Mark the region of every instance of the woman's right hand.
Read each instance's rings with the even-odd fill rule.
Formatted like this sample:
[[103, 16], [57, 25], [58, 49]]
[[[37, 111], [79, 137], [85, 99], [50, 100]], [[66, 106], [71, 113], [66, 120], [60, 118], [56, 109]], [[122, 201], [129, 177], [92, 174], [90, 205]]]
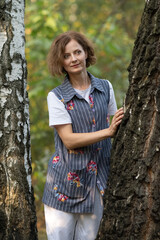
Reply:
[[111, 124], [108, 129], [109, 131], [109, 133], [110, 137], [114, 137], [115, 134], [119, 125], [121, 122], [124, 115], [124, 113], [123, 108], [121, 108], [117, 110], [112, 120]]

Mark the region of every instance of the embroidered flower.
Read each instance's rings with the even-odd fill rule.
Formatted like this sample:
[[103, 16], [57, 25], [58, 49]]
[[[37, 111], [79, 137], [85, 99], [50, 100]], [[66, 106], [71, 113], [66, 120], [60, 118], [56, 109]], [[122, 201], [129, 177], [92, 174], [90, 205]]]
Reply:
[[100, 192], [103, 197], [104, 195], [104, 190], [101, 190]]
[[58, 201], [64, 202], [65, 201], [68, 199], [68, 196], [65, 195], [58, 192], [58, 186], [59, 185], [55, 184], [53, 189], [54, 189], [55, 196], [58, 197]]
[[93, 108], [94, 104], [94, 103], [92, 95], [90, 95], [89, 98], [90, 103], [90, 107]]
[[92, 119], [93, 125], [94, 128], [96, 124], [95, 122], [95, 118]]
[[74, 150], [68, 150], [68, 153], [71, 154], [78, 154], [78, 153], [82, 154], [85, 153], [81, 150], [80, 149], [76, 150], [72, 149]]
[[53, 169], [54, 168], [58, 165], [60, 165], [59, 158], [59, 156], [55, 156], [52, 161], [53, 165]]
[[82, 179], [81, 181], [77, 173], [73, 172], [69, 172], [67, 176], [67, 180], [70, 181], [71, 186], [72, 184], [76, 184], [78, 188], [79, 187], [83, 185], [82, 183]]
[[[93, 114], [94, 114], [95, 109], [94, 108], [94, 103], [92, 95], [89, 95], [89, 100], [90, 106], [92, 110]], [[92, 122], [92, 126], [95, 127], [96, 125], [95, 119], [93, 116]]]
[[55, 184], [53, 189], [54, 189], [55, 192], [57, 192], [58, 186], [59, 185]]
[[106, 121], [109, 125], [109, 117], [110, 119], [109, 115], [107, 115], [106, 120]]
[[58, 98], [60, 101], [64, 103], [64, 98], [61, 96], [58, 97]]
[[95, 162], [92, 160], [88, 163], [87, 168], [87, 172], [89, 172], [91, 174], [95, 173], [97, 176], [97, 166], [96, 162]]
[[96, 148], [95, 151], [97, 152], [101, 150], [103, 148]]
[[102, 186], [100, 184], [100, 193], [103, 197], [104, 195], [104, 190]]
[[67, 103], [67, 110], [73, 110], [75, 105], [73, 101], [71, 99], [71, 101]]
[[59, 194], [58, 200], [62, 202], [66, 201], [68, 198], [69, 197], [63, 194]]
[[100, 183], [99, 179], [98, 181], [97, 179], [97, 184], [101, 195], [103, 196], [104, 194], [104, 189]]

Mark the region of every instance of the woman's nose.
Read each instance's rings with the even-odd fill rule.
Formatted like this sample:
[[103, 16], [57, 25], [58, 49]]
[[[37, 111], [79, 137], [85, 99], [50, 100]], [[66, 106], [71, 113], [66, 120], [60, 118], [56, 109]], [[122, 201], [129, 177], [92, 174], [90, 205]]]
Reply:
[[74, 61], [78, 60], [77, 59], [75, 55], [73, 53], [71, 56], [71, 60]]

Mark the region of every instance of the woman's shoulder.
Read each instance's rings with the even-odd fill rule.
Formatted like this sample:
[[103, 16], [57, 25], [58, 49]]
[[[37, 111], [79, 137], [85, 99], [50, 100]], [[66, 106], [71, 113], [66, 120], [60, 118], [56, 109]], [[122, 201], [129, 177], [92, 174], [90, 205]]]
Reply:
[[103, 83], [101, 84], [109, 84], [110, 82], [108, 79], [104, 78], [96, 78], [101, 82]]
[[55, 93], [53, 94], [57, 95], [61, 94], [61, 85], [58, 86], [49, 91], [48, 94], [49, 95]]
[[112, 86], [111, 82], [107, 79], [97, 78], [97, 79], [102, 85], [102, 86], [106, 88], [106, 87], [109, 88], [107, 87], [112, 88]]
[[60, 101], [62, 101], [63, 97], [62, 98], [61, 85], [58, 86], [49, 91], [47, 97], [48, 102], [52, 102], [56, 103]]

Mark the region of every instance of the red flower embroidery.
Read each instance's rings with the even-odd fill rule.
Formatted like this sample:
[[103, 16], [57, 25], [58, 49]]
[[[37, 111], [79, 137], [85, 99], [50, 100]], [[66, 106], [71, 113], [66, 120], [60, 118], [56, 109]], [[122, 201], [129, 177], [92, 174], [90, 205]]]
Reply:
[[66, 201], [68, 198], [67, 196], [63, 194], [59, 194], [58, 200], [62, 202]]
[[89, 172], [91, 174], [95, 173], [97, 176], [97, 166], [96, 162], [95, 162], [92, 160], [88, 163], [87, 168], [87, 172]]
[[53, 165], [53, 167], [54, 169], [56, 165], [58, 165], [59, 160], [59, 156], [55, 156], [52, 161]]
[[53, 189], [54, 189], [55, 196], [58, 197], [58, 201], [64, 202], [65, 201], [68, 199], [68, 196], [65, 195], [58, 192], [58, 186], [59, 185], [55, 184]]
[[92, 95], [90, 95], [89, 98], [90, 103], [90, 107], [93, 108], [94, 104], [94, 103]]
[[79, 177], [77, 173], [73, 172], [69, 172], [67, 176], [67, 180], [71, 182], [71, 184], [75, 184], [74, 183], [78, 186], [76, 187], [80, 187], [82, 184]]
[[68, 103], [67, 104], [67, 110], [73, 110], [75, 105], [73, 101], [72, 100]]

